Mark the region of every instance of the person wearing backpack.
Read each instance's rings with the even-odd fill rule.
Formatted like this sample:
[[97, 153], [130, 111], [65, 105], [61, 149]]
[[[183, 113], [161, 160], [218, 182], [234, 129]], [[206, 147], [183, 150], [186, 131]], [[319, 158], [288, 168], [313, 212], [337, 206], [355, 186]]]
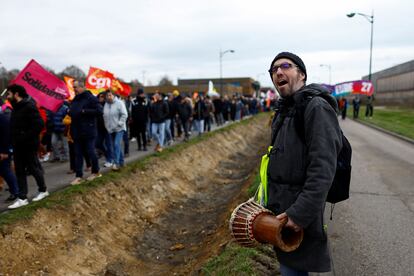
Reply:
[[315, 84], [306, 85], [307, 74], [305, 65], [301, 58], [291, 52], [281, 52], [272, 61], [269, 72], [273, 83], [281, 97], [275, 117], [272, 123], [272, 147], [268, 154], [269, 160], [266, 173], [267, 181], [265, 207], [274, 212], [278, 219], [289, 218], [285, 227], [292, 231], [304, 230], [304, 238], [298, 249], [288, 253], [275, 248], [280, 265], [282, 275], [308, 275], [308, 272], [326, 272], [331, 270], [331, 264], [326, 231], [323, 217], [327, 196], [336, 173], [337, 159], [342, 147], [342, 134], [336, 114], [338, 109], [336, 101], [323, 86]]

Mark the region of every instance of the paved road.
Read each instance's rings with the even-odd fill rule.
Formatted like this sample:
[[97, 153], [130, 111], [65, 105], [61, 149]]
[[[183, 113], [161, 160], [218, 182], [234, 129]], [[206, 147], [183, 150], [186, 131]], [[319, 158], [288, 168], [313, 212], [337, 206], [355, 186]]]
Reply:
[[[340, 121], [345, 134], [349, 139], [353, 149], [353, 167], [350, 200], [335, 206], [333, 221], [329, 223], [328, 230], [331, 242], [331, 249], [334, 261], [334, 270], [332, 275], [414, 275], [414, 146], [406, 142], [350, 120]], [[327, 212], [331, 208], [327, 204]]]

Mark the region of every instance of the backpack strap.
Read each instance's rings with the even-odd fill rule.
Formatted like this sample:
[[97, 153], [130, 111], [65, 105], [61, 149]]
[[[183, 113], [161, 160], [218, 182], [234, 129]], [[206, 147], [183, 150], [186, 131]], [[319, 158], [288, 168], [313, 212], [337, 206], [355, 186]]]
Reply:
[[297, 133], [299, 137], [304, 144], [306, 144], [305, 133], [305, 111], [308, 104], [316, 95], [304, 95], [300, 97], [300, 99], [295, 103], [294, 120], [294, 125]]
[[294, 122], [295, 128], [299, 137], [304, 144], [306, 144], [305, 133], [305, 113], [307, 105], [309, 104], [312, 99], [316, 97], [320, 97], [326, 100], [327, 100], [326, 97], [330, 97], [331, 96], [323, 92], [310, 93], [308, 92], [304, 92], [295, 100], [294, 117]]
[[[285, 101], [284, 99], [280, 99], [277, 103], [276, 108], [273, 110], [275, 111], [274, 116], [272, 122], [272, 127], [271, 142], [270, 146], [273, 146], [276, 140], [278, 133], [280, 130], [282, 126], [284, 121], [288, 114], [288, 110], [287, 110]], [[274, 152], [275, 147], [273, 147], [273, 148], [269, 153], [269, 155]]]

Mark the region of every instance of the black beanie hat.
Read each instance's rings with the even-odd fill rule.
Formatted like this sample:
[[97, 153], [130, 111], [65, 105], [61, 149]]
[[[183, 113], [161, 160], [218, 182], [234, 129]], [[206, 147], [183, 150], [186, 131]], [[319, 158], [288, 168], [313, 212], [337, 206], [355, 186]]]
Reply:
[[137, 92], [137, 96], [138, 95], [144, 94], [144, 90], [142, 88], [138, 88]]
[[289, 59], [295, 63], [301, 71], [302, 72], [303, 72], [305, 76], [304, 81], [308, 80], [307, 79], [307, 75], [306, 68], [304, 63], [300, 57], [292, 53], [288, 52], [281, 52], [275, 57], [270, 66], [271, 69], [276, 60], [283, 58]]

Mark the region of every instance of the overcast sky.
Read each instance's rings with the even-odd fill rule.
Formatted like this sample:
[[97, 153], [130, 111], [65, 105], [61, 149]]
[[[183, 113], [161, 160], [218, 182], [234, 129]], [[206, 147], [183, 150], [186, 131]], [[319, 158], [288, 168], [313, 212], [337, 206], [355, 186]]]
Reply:
[[220, 74], [219, 51], [231, 49], [236, 52], [223, 55], [223, 77], [251, 77], [259, 80], [264, 85], [271, 85], [267, 71], [274, 56], [281, 51], [291, 51], [301, 56], [307, 66], [308, 82], [329, 82], [329, 68], [320, 64], [331, 65], [332, 84], [357, 79], [368, 74], [369, 62], [370, 24], [362, 15], [349, 18], [345, 15], [353, 11], [368, 14], [373, 10], [375, 18], [374, 26], [373, 73], [414, 59], [414, 1], [410, 0], [312, 0], [237, 0], [181, 0], [177, 1], [145, 0], [120, 0], [116, 1], [78, 0], [73, 1], [45, 0], [1, 0], [0, 15], [0, 65], [9, 69], [22, 69], [31, 58], [59, 72], [72, 63], [87, 72], [90, 65], [108, 70], [127, 81], [132, 79], [145, 80], [145, 84], [157, 84], [163, 75], [167, 75], [176, 83], [177, 78], [218, 78]]

